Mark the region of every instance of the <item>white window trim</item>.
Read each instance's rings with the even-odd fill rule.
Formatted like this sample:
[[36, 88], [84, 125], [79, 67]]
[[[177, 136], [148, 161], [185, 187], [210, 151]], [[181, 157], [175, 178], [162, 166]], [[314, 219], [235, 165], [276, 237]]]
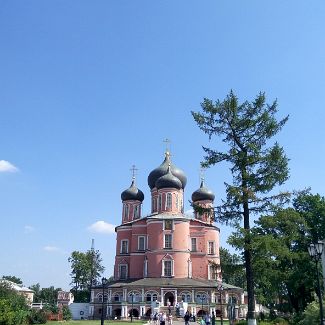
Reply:
[[[166, 249], [172, 249], [173, 247], [173, 234], [169, 233], [166, 234], [165, 232], [164, 237], [163, 248]], [[171, 242], [171, 246], [170, 247], [166, 247], [166, 243], [165, 240], [166, 236], [170, 236], [171, 237], [170, 244]]]
[[[120, 254], [128, 254], [129, 252], [129, 240], [127, 239], [122, 239], [120, 245]], [[127, 251], [125, 252], [123, 252], [123, 242], [127, 242]]]
[[[146, 236], [138, 236], [138, 251], [142, 251], [146, 250]], [[144, 239], [143, 240], [143, 249], [140, 249], [140, 238]]]
[[[172, 201], [173, 203], [172, 197], [172, 193], [168, 192], [165, 197], [166, 197], [165, 204], [165, 210], [170, 209], [172, 209]], [[168, 204], [168, 198], [170, 198], [170, 207]]]
[[218, 277], [218, 271], [216, 268], [216, 274], [214, 279], [213, 274], [213, 270], [214, 266], [212, 264], [208, 264], [208, 279], [211, 280], [216, 280]]
[[[122, 263], [118, 265], [118, 278], [121, 279], [128, 279], [128, 264]], [[125, 278], [121, 278], [121, 267], [124, 266], [126, 267], [126, 276]]]
[[[163, 259], [162, 262], [162, 273], [161, 271], [162, 277], [173, 277], [174, 275], [174, 260], [172, 259]], [[164, 272], [165, 266], [165, 262], [171, 262], [171, 275], [165, 275]]]
[[[191, 237], [190, 240], [190, 251], [193, 252], [197, 252], [198, 251], [197, 246], [197, 237]], [[195, 250], [193, 250], [192, 240], [195, 239]]]
[[[215, 241], [208, 241], [207, 246], [207, 254], [210, 255], [215, 255], [216, 253]], [[211, 253], [209, 252], [210, 244], [211, 243], [213, 243], [213, 252]]]
[[124, 206], [123, 216], [123, 220], [127, 220], [129, 217], [129, 205], [125, 203]]
[[135, 219], [139, 218], [140, 210], [139, 205], [134, 205], [133, 212], [133, 218]]

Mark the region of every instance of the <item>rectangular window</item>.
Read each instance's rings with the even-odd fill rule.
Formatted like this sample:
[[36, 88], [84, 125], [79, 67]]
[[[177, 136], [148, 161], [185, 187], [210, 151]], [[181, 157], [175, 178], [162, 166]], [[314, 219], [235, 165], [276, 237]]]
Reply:
[[191, 238], [191, 251], [196, 252], [197, 250], [197, 243], [196, 238]]
[[134, 206], [134, 210], [133, 215], [134, 213], [134, 219], [136, 219], [140, 217], [140, 207], [141, 206], [138, 205]]
[[121, 243], [121, 249], [120, 253], [123, 254], [127, 254], [128, 252], [128, 240], [122, 240]]
[[158, 207], [159, 213], [162, 209], [162, 194], [159, 194], [158, 201]]
[[124, 220], [127, 220], [128, 219], [129, 211], [129, 206], [126, 204], [124, 204], [124, 209], [123, 216]]
[[164, 239], [164, 248], [165, 248], [169, 249], [172, 248], [172, 235], [170, 234], [165, 234]]
[[120, 270], [120, 279], [127, 279], [127, 265], [121, 265], [119, 266]]
[[169, 193], [167, 195], [167, 200], [166, 207], [167, 209], [171, 209], [172, 207], [172, 195], [173, 194]]
[[143, 236], [139, 236], [138, 239], [138, 250], [140, 251], [144, 251], [145, 249], [145, 237]]
[[208, 244], [208, 253], [209, 255], [213, 255], [215, 254], [215, 250], [214, 241], [209, 241]]
[[173, 228], [173, 221], [171, 220], [164, 220], [164, 230], [172, 230]]
[[164, 271], [163, 275], [166, 276], [172, 276], [172, 261], [168, 260], [169, 261], [164, 261], [164, 267], [163, 271]]
[[216, 280], [217, 278], [217, 266], [215, 265], [209, 265], [209, 279], [212, 280]]

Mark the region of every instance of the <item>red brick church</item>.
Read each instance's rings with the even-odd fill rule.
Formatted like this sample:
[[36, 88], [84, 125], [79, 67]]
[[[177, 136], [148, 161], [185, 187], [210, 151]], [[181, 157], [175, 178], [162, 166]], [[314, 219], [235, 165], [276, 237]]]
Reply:
[[[185, 173], [172, 163], [169, 152], [166, 152], [164, 160], [161, 165], [152, 171], [148, 177], [148, 182], [151, 192], [151, 214], [147, 216], [141, 216], [141, 207], [144, 200], [144, 194], [136, 185], [134, 176], [130, 187], [121, 193], [122, 207], [122, 213], [121, 224], [116, 227], [116, 251], [114, 271], [114, 281], [110, 283], [103, 289], [101, 285], [92, 289], [90, 308], [90, 317], [99, 318], [104, 311], [104, 317], [115, 318], [142, 317], [148, 317], [156, 311], [162, 311], [171, 309], [174, 313], [176, 306], [180, 315], [187, 310], [193, 315], [199, 316], [206, 313], [214, 313], [218, 316], [228, 317], [230, 302], [233, 312], [237, 318], [242, 316], [243, 290], [222, 282], [219, 253], [219, 243], [220, 229], [213, 225], [213, 221], [208, 213], [189, 215], [184, 214], [184, 191], [187, 181]], [[203, 207], [212, 207], [215, 196], [205, 185], [202, 178], [200, 186], [192, 195], [192, 202]]]

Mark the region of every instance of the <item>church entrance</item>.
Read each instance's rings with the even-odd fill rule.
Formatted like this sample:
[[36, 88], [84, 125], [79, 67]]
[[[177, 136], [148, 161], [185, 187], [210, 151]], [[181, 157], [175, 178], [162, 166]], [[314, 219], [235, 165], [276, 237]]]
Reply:
[[171, 292], [167, 292], [164, 297], [164, 306], [169, 306], [167, 305], [173, 306], [175, 301], [175, 298], [173, 293]]

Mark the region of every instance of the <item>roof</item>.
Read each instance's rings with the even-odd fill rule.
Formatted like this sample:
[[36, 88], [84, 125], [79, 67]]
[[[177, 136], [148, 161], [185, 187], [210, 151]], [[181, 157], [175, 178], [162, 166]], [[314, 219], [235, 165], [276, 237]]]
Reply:
[[[172, 287], [194, 288], [192, 287], [199, 288], [218, 288], [220, 283], [215, 280], [211, 280], [188, 278], [144, 278], [142, 279], [131, 279], [123, 281], [116, 281], [112, 282], [107, 286], [110, 288], [135, 287], [163, 287], [165, 288]], [[243, 289], [226, 283], [221, 283], [225, 291], [229, 289], [243, 291]], [[100, 288], [103, 286], [99, 285], [98, 287]]]
[[26, 287], [22, 286], [19, 285], [11, 281], [4, 279], [0, 279], [0, 283], [1, 282], [8, 284], [13, 290], [21, 292], [28, 292], [33, 293], [34, 291]]
[[169, 219], [170, 221], [171, 217], [174, 220], [183, 220], [194, 221], [202, 224], [203, 226], [208, 227], [214, 228], [220, 232], [220, 228], [212, 224], [207, 223], [201, 220], [194, 218], [192, 215], [183, 213], [166, 213], [162, 212], [164, 213], [153, 213], [149, 215], [143, 217], [139, 219], [134, 220], [127, 222], [124, 223], [115, 227], [115, 232], [118, 228], [123, 227], [130, 226], [135, 223], [148, 219], [152, 219], [152, 220], [156, 219], [160, 220]]

